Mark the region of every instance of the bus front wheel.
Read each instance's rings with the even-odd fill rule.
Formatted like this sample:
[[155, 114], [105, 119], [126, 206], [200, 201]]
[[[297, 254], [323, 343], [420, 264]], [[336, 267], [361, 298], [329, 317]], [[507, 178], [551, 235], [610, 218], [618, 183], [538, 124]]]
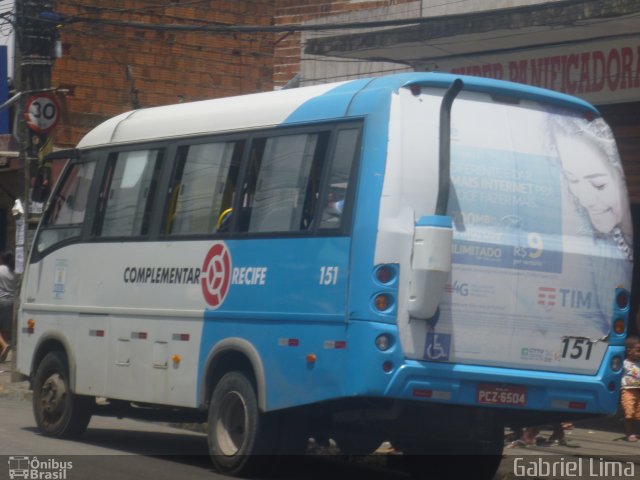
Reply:
[[220, 473], [239, 476], [255, 473], [266, 466], [269, 456], [269, 450], [274, 444], [274, 429], [267, 414], [261, 413], [258, 408], [257, 397], [252, 383], [243, 372], [232, 371], [224, 375], [214, 388], [210, 403], [208, 421], [208, 437], [209, 451], [215, 467]]
[[65, 356], [60, 352], [54, 351], [47, 354], [40, 363], [36, 371], [33, 382], [33, 409], [36, 422], [39, 429], [46, 436], [61, 438], [68, 438], [78, 436], [85, 431], [92, 415], [95, 402], [94, 398], [74, 394], [70, 389], [68, 368]]

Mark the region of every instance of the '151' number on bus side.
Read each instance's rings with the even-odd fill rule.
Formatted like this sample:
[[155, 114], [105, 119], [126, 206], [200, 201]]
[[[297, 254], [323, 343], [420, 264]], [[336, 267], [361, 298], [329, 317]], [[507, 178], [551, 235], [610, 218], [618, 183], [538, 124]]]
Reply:
[[562, 341], [564, 345], [562, 353], [562, 358], [566, 358], [568, 356], [573, 359], [578, 359], [585, 355], [585, 360], [589, 360], [593, 346], [595, 342], [587, 338], [581, 337], [564, 337]]
[[338, 266], [322, 266], [320, 269], [320, 276], [319, 285], [336, 285], [337, 283], [339, 268]]

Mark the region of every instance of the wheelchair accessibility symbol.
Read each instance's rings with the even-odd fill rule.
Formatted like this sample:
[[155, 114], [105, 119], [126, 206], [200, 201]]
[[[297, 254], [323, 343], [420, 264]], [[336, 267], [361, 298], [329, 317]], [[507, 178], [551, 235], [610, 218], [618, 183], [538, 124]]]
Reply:
[[433, 332], [428, 332], [426, 342], [423, 359], [434, 361], [448, 361], [450, 352], [451, 338], [451, 334], [437, 334]]

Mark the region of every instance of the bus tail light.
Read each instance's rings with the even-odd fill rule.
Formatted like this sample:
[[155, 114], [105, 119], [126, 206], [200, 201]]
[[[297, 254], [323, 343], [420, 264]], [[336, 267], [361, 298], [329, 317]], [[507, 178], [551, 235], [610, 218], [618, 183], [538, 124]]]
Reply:
[[617, 307], [621, 310], [626, 310], [629, 306], [629, 292], [625, 289], [621, 288], [617, 290], [616, 297], [616, 303]]
[[388, 265], [381, 265], [376, 268], [375, 273], [375, 278], [380, 284], [387, 285], [391, 283], [395, 280], [396, 276], [396, 271], [392, 266]]
[[611, 368], [614, 372], [618, 372], [622, 369], [623, 363], [622, 358], [618, 356], [614, 356], [611, 361]]
[[624, 334], [626, 328], [625, 321], [623, 318], [616, 318], [614, 321], [613, 326], [613, 332], [619, 335]]
[[609, 341], [610, 345], [624, 345], [624, 336], [627, 331], [627, 324], [629, 320], [630, 302], [631, 302], [630, 293], [626, 288], [620, 286], [615, 289], [615, 294], [613, 304], [613, 313]]
[[392, 347], [393, 341], [392, 337], [387, 334], [382, 334], [377, 336], [375, 342], [376, 346], [379, 350], [384, 352], [385, 351], [390, 350], [388, 349]]
[[379, 311], [383, 312], [389, 310], [393, 304], [393, 300], [391, 296], [387, 294], [383, 293], [384, 294], [378, 294], [374, 299], [375, 308]]

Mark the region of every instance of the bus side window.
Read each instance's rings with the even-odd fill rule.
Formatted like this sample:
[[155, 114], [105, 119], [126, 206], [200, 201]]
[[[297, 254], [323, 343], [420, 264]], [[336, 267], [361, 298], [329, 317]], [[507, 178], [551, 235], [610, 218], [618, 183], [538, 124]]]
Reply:
[[248, 222], [240, 221], [239, 226], [240, 231], [257, 232], [286, 232], [303, 231], [310, 227], [317, 197], [317, 192], [322, 165], [326, 152], [329, 136], [328, 132], [277, 136], [255, 141], [252, 149], [248, 175], [244, 186], [242, 207], [244, 212], [248, 212], [249, 216]]
[[147, 234], [155, 190], [160, 171], [161, 157], [160, 149], [121, 152], [111, 156], [108, 162], [102, 189], [100, 195], [97, 221], [95, 231], [97, 235], [105, 237], [118, 236], [135, 236]]
[[69, 167], [50, 201], [36, 244], [37, 252], [42, 252], [55, 244], [81, 235], [82, 225], [84, 221], [91, 184], [93, 179], [96, 165], [94, 161], [73, 164]]
[[342, 129], [338, 133], [335, 150], [331, 164], [331, 170], [329, 174], [328, 188], [324, 189], [324, 197], [321, 203], [325, 206], [322, 213], [320, 229], [331, 229], [340, 228], [342, 221], [343, 213], [348, 205], [350, 180], [353, 163], [358, 145], [359, 133], [359, 129]]
[[224, 230], [228, 227], [238, 174], [243, 145], [243, 141], [210, 143], [179, 147], [177, 163], [169, 193], [168, 206], [165, 227], [165, 233], [174, 235], [211, 233]]

